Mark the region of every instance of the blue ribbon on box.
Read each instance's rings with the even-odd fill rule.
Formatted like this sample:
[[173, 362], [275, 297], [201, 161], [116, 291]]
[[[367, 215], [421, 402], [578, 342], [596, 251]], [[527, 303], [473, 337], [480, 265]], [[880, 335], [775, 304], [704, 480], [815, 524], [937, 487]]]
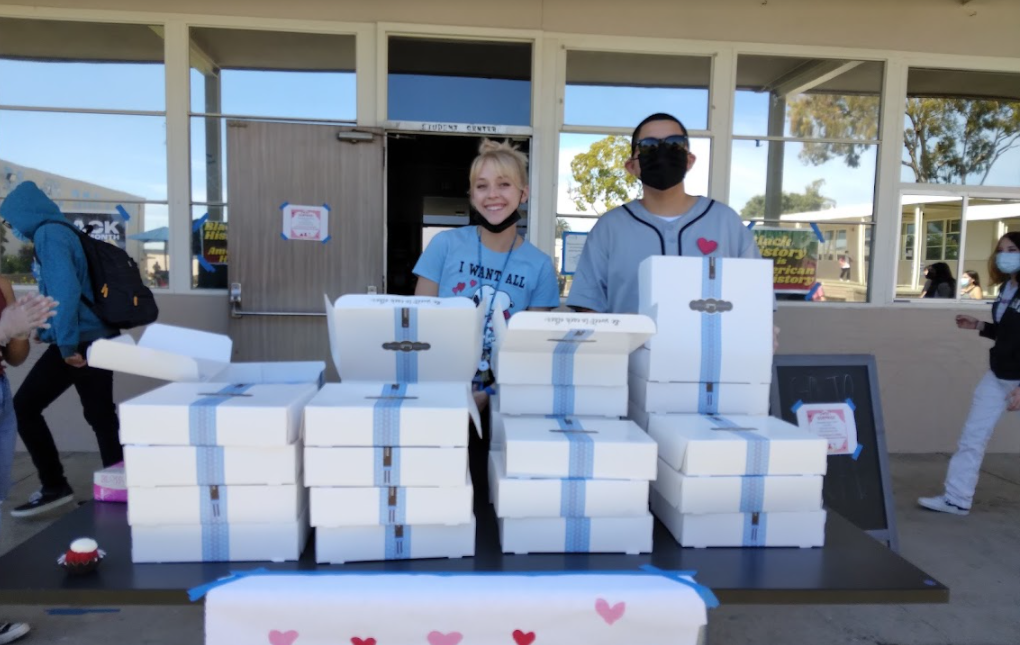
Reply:
[[196, 454], [196, 483], [200, 486], [223, 485], [225, 481], [224, 448], [215, 446], [208, 447], [200, 446], [195, 448]]
[[387, 487], [400, 485], [400, 450], [390, 447], [374, 447], [374, 486], [380, 486]]
[[560, 516], [566, 518], [575, 518], [584, 516], [586, 507], [586, 486], [587, 480], [574, 478], [561, 479], [561, 501]]
[[379, 523], [384, 526], [401, 525], [406, 524], [406, 489], [395, 487], [379, 488], [380, 500], [380, 506]]
[[[396, 340], [401, 343], [414, 343], [418, 341], [418, 309], [410, 307], [406, 308], [396, 307], [394, 311], [394, 332]], [[407, 350], [396, 350], [396, 381], [403, 383], [416, 383], [418, 379], [418, 352], [412, 349]]]
[[767, 526], [767, 513], [751, 512], [753, 513], [745, 513], [744, 518], [743, 540], [742, 543], [744, 547], [761, 547], [766, 546]]
[[[717, 312], [706, 310], [701, 312], [701, 363], [698, 411], [703, 414], [715, 414], [719, 412], [718, 396], [713, 396], [713, 391], [720, 380], [722, 349], [722, 317]], [[722, 295], [722, 273], [723, 263], [715, 258], [706, 256], [703, 260], [701, 296], [703, 300], [720, 300]]]
[[407, 383], [397, 383], [384, 385], [373, 408], [373, 445], [379, 447], [400, 445], [400, 438], [401, 428], [400, 423], [401, 407], [407, 393]]
[[239, 396], [245, 396], [252, 385], [236, 384], [238, 385], [229, 385], [214, 393], [201, 395], [202, 397], [192, 403], [189, 407], [189, 443], [193, 446], [212, 446], [217, 445], [217, 406]]
[[584, 517], [569, 518], [569, 517], [565, 519], [565, 535], [564, 552], [569, 553], [585, 553], [590, 552], [590, 544], [591, 522], [590, 518]]
[[394, 560], [409, 559], [411, 554], [411, 527], [403, 525], [394, 525], [385, 527], [385, 550], [384, 559], [389, 560]]
[[575, 406], [574, 366], [574, 359], [581, 343], [593, 336], [594, 330], [573, 329], [567, 332], [557, 343], [553, 351], [552, 367], [553, 403], [553, 413], [557, 415], [569, 415], [574, 414]]
[[591, 479], [593, 475], [594, 457], [594, 442], [578, 420], [564, 417], [555, 417], [558, 423], [560, 432], [569, 443], [569, 454], [568, 477], [573, 478]]
[[733, 434], [747, 442], [745, 461], [745, 475], [767, 475], [770, 456], [770, 443], [768, 439], [758, 434], [754, 431], [743, 428], [738, 424], [729, 419], [716, 415], [702, 415], [722, 427], [734, 430]]
[[587, 480], [574, 478], [561, 479], [561, 506], [560, 513], [565, 519], [565, 539], [564, 548], [567, 553], [590, 552], [590, 519], [585, 517]]
[[202, 536], [202, 545], [203, 561], [208, 562], [230, 561], [229, 534], [229, 525], [227, 507], [227, 486], [213, 485], [202, 491], [203, 496], [200, 507], [200, 517]]

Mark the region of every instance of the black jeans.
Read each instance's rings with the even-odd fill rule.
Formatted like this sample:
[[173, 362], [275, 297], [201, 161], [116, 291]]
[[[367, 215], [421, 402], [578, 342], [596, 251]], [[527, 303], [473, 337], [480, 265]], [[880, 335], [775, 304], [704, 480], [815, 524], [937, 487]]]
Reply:
[[44, 410], [69, 388], [74, 385], [81, 401], [85, 418], [95, 432], [103, 465], [107, 467], [123, 460], [123, 451], [119, 438], [119, 422], [113, 398], [113, 372], [90, 367], [76, 368], [66, 364], [56, 345], [50, 345], [35, 364], [18, 390], [13, 401], [18, 424], [18, 432], [28, 451], [38, 472], [43, 488], [49, 490], [58, 489], [67, 485], [58, 451], [49, 428], [43, 416]]

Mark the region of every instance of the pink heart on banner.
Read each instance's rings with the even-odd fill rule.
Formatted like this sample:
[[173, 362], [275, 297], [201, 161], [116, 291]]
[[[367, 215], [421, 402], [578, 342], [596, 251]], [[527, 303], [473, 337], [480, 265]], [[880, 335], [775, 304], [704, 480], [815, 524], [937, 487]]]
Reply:
[[704, 255], [708, 255], [714, 251], [718, 248], [718, 243], [715, 241], [708, 240], [705, 238], [699, 238], [697, 241], [697, 245], [699, 249]]
[[607, 624], [612, 625], [624, 615], [626, 608], [625, 602], [620, 602], [610, 606], [606, 600], [599, 598], [595, 604], [595, 610], [603, 619]]
[[452, 632], [445, 634], [437, 631], [433, 631], [428, 634], [427, 639], [430, 645], [458, 645], [461, 641], [463, 637], [461, 633], [457, 632]]
[[470, 282], [470, 286], [473, 287], [477, 285], [477, 281], [472, 279]]
[[271, 645], [292, 645], [297, 639], [299, 635], [298, 631], [291, 630], [286, 632], [282, 632], [275, 630], [269, 632], [268, 638]]

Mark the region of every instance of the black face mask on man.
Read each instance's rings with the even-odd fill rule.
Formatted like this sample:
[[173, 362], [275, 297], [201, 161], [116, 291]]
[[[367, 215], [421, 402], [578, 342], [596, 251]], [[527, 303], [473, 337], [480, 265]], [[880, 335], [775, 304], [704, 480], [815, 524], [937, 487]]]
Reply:
[[470, 209], [470, 218], [473, 224], [477, 225], [492, 233], [500, 233], [514, 225], [522, 219], [517, 209], [498, 224], [493, 224], [486, 219], [478, 210], [471, 206]]
[[[666, 190], [674, 187], [683, 181], [687, 171], [688, 159], [688, 153], [685, 147], [678, 142], [670, 141], [675, 137], [669, 137], [665, 140], [649, 139], [643, 139], [637, 143], [636, 148], [640, 165], [642, 183], [657, 190]], [[678, 135], [677, 139], [687, 139]]]

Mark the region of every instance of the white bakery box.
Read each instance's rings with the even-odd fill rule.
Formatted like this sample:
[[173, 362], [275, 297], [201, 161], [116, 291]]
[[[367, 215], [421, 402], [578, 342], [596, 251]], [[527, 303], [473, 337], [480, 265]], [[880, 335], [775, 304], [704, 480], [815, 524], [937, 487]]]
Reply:
[[807, 548], [824, 546], [826, 512], [822, 510], [794, 512], [685, 514], [671, 505], [654, 487], [651, 494], [651, 507], [653, 512], [666, 527], [681, 546], [698, 548], [715, 547], [794, 547]]
[[311, 525], [317, 527], [336, 527], [406, 525], [459, 525], [471, 522], [473, 515], [473, 489], [470, 479], [465, 476], [460, 486], [442, 487], [314, 487], [310, 489]]
[[301, 484], [301, 465], [302, 448], [300, 443], [281, 446], [152, 446], [124, 445], [126, 483], [129, 489], [140, 487], [186, 486], [288, 485]]
[[489, 463], [489, 492], [497, 517], [517, 519], [532, 518], [587, 517], [641, 517], [648, 514], [649, 481], [639, 480], [579, 479], [535, 479], [507, 477], [504, 468], [505, 456], [498, 452], [490, 452]]
[[504, 471], [508, 477], [613, 479], [650, 481], [656, 478], [657, 447], [655, 441], [632, 421], [591, 417], [518, 417], [503, 415], [502, 422], [504, 438]]
[[232, 341], [228, 336], [186, 328], [156, 323], [148, 326], [137, 341], [130, 335], [124, 334], [113, 339], [98, 340], [90, 346], [87, 355], [88, 363], [93, 367], [169, 381], [265, 384], [296, 383], [309, 383], [321, 385], [324, 377], [325, 363], [321, 361], [303, 362], [265, 362], [231, 363]]
[[651, 552], [654, 520], [650, 512], [643, 515], [626, 517], [562, 518], [498, 518], [501, 547], [504, 553], [522, 554], [541, 553], [621, 553], [634, 555]]
[[309, 487], [453, 487], [462, 486], [468, 471], [467, 447], [332, 447], [309, 446], [304, 449], [304, 484]]
[[170, 524], [199, 524], [210, 521], [234, 523], [262, 523], [277, 524], [295, 521], [308, 506], [308, 492], [304, 487], [296, 484], [287, 485], [183, 486], [132, 488], [128, 490], [128, 524], [132, 526], [154, 526]]
[[797, 512], [822, 510], [823, 475], [787, 476], [688, 476], [677, 471], [660, 458], [658, 466], [658, 477], [652, 486], [672, 507], [685, 514], [731, 513], [754, 512]]
[[415, 559], [472, 557], [475, 552], [476, 523], [472, 515], [469, 523], [458, 525], [388, 525], [316, 528], [316, 562], [322, 564], [341, 564], [349, 562]]
[[696, 413], [713, 410], [721, 414], [765, 415], [769, 414], [770, 383], [696, 382], [674, 382], [650, 381], [639, 374], [648, 374], [647, 362], [653, 353], [646, 348], [640, 348], [631, 355], [631, 371], [629, 377], [629, 400], [642, 411], [656, 413]]
[[649, 414], [647, 433], [658, 443], [659, 457], [674, 470], [692, 476], [791, 475], [824, 475], [826, 471], [828, 442], [780, 419], [767, 416], [671, 414]]
[[[651, 256], [639, 265], [639, 313], [652, 317], [659, 331], [645, 343], [648, 353], [645, 358], [635, 358], [629, 370], [649, 381], [695, 383], [699, 382], [763, 384], [771, 381], [773, 346], [773, 265], [771, 260], [734, 258]], [[705, 365], [712, 377], [706, 378]], [[705, 354], [702, 348], [707, 348], [713, 354]]]

